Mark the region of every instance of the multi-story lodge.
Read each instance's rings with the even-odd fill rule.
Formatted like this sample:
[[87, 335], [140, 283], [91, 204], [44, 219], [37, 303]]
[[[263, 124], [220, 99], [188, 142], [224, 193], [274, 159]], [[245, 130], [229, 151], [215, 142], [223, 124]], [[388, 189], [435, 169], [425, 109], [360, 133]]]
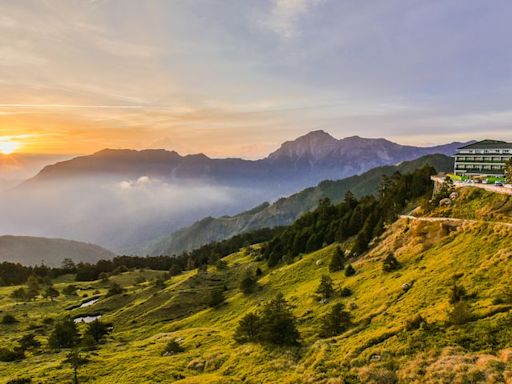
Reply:
[[505, 172], [505, 163], [512, 158], [512, 143], [508, 143], [503, 141], [489, 140], [485, 140], [459, 148], [455, 156], [455, 169], [454, 173], [459, 176], [478, 177], [478, 176], [491, 177], [503, 177]]

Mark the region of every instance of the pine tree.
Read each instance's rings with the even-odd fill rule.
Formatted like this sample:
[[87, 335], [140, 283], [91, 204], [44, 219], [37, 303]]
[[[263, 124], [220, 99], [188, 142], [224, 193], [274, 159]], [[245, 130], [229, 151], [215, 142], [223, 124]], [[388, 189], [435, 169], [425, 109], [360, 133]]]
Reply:
[[77, 326], [74, 321], [70, 317], [66, 317], [55, 325], [54, 329], [51, 334], [48, 340], [49, 346], [54, 349], [65, 348], [70, 348], [78, 344], [80, 340], [80, 335]]
[[383, 262], [383, 271], [388, 272], [394, 271], [400, 269], [401, 266], [399, 262], [393, 254], [389, 254], [385, 259]]
[[296, 327], [296, 320], [292, 313], [291, 308], [280, 292], [276, 297], [266, 304], [262, 311], [260, 316], [261, 324], [260, 337], [261, 341], [279, 345], [294, 345], [298, 344], [299, 337], [299, 333]]
[[79, 383], [78, 378], [78, 368], [88, 363], [89, 362], [88, 358], [87, 358], [83, 356], [77, 351], [72, 351], [67, 355], [65, 361], [64, 359], [64, 363], [70, 364], [73, 369], [73, 382], [74, 384], [78, 384]]
[[464, 287], [455, 283], [454, 283], [451, 289], [450, 300], [450, 304], [455, 304], [464, 300], [467, 296], [466, 291]]
[[218, 289], [214, 289], [210, 294], [210, 296], [208, 300], [208, 305], [213, 308], [217, 307], [225, 303], [225, 298], [222, 290]]
[[349, 264], [345, 269], [345, 276], [348, 277], [355, 275], [356, 271], [355, 270], [351, 264]]
[[335, 251], [331, 257], [331, 259], [329, 265], [329, 271], [332, 272], [336, 272], [342, 270], [343, 270], [345, 261], [345, 254], [343, 250], [342, 250], [340, 246], [337, 246]]
[[323, 275], [321, 278], [320, 284], [316, 292], [318, 294], [324, 299], [328, 299], [332, 297], [335, 293], [335, 291], [333, 287], [332, 280], [330, 277], [331, 276]]
[[332, 337], [340, 334], [346, 331], [350, 327], [351, 323], [351, 318], [350, 313], [344, 310], [344, 304], [339, 303], [334, 305], [330, 313], [325, 316], [322, 321], [319, 333], [320, 337]]
[[245, 275], [240, 282], [239, 287], [241, 291], [245, 294], [249, 294], [253, 293], [257, 286], [257, 282], [255, 277], [250, 273], [249, 272], [245, 274]]
[[50, 298], [51, 301], [54, 301], [52, 300], [60, 295], [59, 291], [52, 286], [48, 286], [50, 287], [47, 287], [43, 295], [46, 298]]
[[89, 323], [85, 332], [84, 336], [91, 336], [95, 343], [99, 343], [103, 341], [106, 336], [111, 332], [111, 325], [104, 323], [97, 319], [90, 323]]
[[234, 338], [237, 342], [242, 343], [249, 342], [253, 342], [258, 340], [259, 333], [261, 330], [261, 319], [254, 313], [248, 313], [240, 320], [238, 325], [235, 331]]

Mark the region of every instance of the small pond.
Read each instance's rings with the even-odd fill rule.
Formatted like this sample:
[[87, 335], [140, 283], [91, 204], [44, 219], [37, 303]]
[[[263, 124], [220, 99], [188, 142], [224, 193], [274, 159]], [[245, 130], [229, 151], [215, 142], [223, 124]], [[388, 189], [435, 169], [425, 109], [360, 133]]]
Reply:
[[98, 301], [99, 301], [99, 298], [95, 298], [97, 299], [93, 299], [83, 303], [79, 306], [79, 308], [83, 308], [88, 307], [94, 304]]
[[74, 320], [75, 323], [79, 323], [83, 322], [84, 323], [90, 323], [102, 317], [100, 316], [102, 315], [97, 315], [95, 316], [88, 316], [78, 317], [74, 319]]

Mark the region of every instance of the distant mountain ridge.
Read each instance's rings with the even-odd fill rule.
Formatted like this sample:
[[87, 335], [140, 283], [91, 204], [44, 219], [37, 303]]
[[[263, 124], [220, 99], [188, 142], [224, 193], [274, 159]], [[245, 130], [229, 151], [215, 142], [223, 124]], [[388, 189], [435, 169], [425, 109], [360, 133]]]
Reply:
[[363, 174], [336, 181], [323, 181], [318, 185], [304, 190], [285, 198], [281, 198], [272, 204], [266, 202], [252, 209], [233, 216], [225, 216], [217, 218], [208, 217], [147, 245], [138, 251], [144, 254], [158, 255], [165, 254], [170, 255], [192, 250], [210, 242], [223, 240], [241, 233], [261, 228], [287, 225], [293, 222], [302, 214], [316, 207], [320, 199], [327, 198], [334, 202], [341, 201], [346, 192], [350, 190], [358, 197], [375, 193], [382, 177], [386, 175], [391, 176], [394, 172], [409, 173], [428, 164], [432, 166], [441, 172], [447, 172], [453, 169], [453, 159], [444, 155], [428, 155], [418, 159], [395, 166], [386, 166], [373, 169]]
[[20, 263], [24, 265], [35, 265], [43, 263], [48, 266], [55, 267], [60, 266], [62, 262], [66, 257], [76, 262], [89, 262], [93, 263], [103, 259], [110, 259], [114, 257], [114, 253], [97, 245], [70, 240], [23, 236], [7, 236], [0, 236], [0, 262], [8, 261]]
[[125, 178], [135, 178], [146, 176], [169, 180], [183, 179], [192, 180], [203, 180], [222, 185], [251, 186], [269, 182], [281, 193], [291, 193], [297, 189], [313, 185], [325, 179], [338, 179], [358, 174], [379, 166], [396, 164], [403, 161], [412, 160], [422, 156], [435, 153], [452, 155], [457, 148], [465, 144], [457, 142], [433, 147], [416, 147], [397, 144], [385, 139], [371, 139], [354, 136], [338, 140], [322, 130], [318, 130], [282, 144], [279, 148], [262, 160], [246, 160], [238, 158], [213, 159], [203, 154], [181, 156], [178, 152], [159, 149], [151, 149], [138, 151], [126, 149], [105, 149], [91, 155], [79, 157], [47, 166], [37, 175], [24, 184], [30, 184], [41, 181], [49, 181], [61, 178], [92, 176], [107, 174]]

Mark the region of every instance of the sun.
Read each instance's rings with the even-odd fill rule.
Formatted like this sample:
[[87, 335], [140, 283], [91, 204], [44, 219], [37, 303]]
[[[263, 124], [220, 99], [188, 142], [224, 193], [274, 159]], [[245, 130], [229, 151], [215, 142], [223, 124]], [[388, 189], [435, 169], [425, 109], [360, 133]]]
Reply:
[[4, 141], [0, 141], [0, 153], [4, 154], [5, 155], [9, 155], [15, 152], [20, 146], [20, 144], [14, 141], [6, 140]]

